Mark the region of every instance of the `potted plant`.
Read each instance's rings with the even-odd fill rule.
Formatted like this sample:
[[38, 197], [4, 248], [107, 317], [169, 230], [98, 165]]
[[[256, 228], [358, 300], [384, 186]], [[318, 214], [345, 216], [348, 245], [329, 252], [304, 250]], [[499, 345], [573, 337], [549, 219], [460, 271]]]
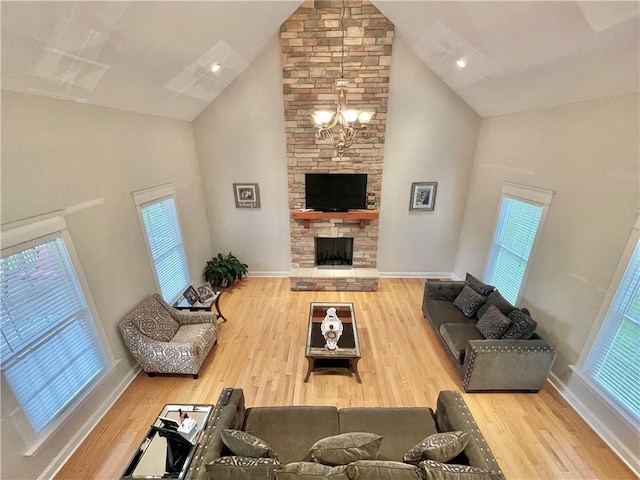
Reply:
[[220, 253], [207, 262], [206, 266], [203, 272], [204, 279], [214, 287], [231, 287], [236, 281], [240, 281], [247, 273], [248, 265], [240, 262], [230, 251], [228, 255], [224, 256]]

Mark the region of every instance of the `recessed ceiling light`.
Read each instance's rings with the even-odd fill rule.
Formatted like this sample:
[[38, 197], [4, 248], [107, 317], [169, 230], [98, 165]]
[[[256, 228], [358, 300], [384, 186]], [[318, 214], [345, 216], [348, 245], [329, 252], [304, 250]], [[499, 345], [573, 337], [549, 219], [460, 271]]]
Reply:
[[216, 63], [213, 63], [211, 66], [211, 70], [212, 72], [216, 72], [219, 71], [221, 67], [220, 64]]
[[466, 67], [466, 63], [464, 59], [460, 59], [456, 61], [456, 65], [460, 68], [464, 68]]

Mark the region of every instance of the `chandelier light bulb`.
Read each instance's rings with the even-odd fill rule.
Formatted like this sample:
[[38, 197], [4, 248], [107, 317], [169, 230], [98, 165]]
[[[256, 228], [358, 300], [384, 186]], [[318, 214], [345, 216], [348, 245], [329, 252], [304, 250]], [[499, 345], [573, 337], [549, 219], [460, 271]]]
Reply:
[[220, 70], [221, 67], [220, 64], [217, 63], [213, 63], [210, 68], [213, 73], [214, 71], [214, 73]]
[[361, 124], [365, 124], [369, 122], [372, 118], [374, 116], [375, 112], [371, 111], [360, 111], [358, 115], [358, 120]]
[[358, 110], [352, 109], [348, 109], [350, 110], [345, 110], [342, 112], [342, 116], [344, 120], [348, 123], [352, 123], [356, 121], [358, 118]]
[[459, 59], [456, 61], [456, 65], [460, 68], [462, 69], [466, 67], [466, 61], [463, 59]]
[[314, 122], [318, 125], [325, 125], [330, 123], [333, 117], [334, 113], [334, 112], [327, 110], [319, 110], [315, 112], [314, 112], [313, 116]]

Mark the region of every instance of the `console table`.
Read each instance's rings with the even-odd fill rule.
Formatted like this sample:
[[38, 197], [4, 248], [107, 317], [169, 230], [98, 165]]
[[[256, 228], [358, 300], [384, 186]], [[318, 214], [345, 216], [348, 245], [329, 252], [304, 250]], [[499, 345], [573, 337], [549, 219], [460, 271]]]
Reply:
[[[207, 426], [214, 407], [213, 405], [175, 405], [171, 404], [164, 407], [154, 422], [121, 476], [121, 480], [173, 478], [181, 480], [185, 478], [203, 432]], [[196, 428], [188, 433], [182, 433], [177, 430], [181, 423], [180, 412], [195, 420], [197, 424]]]
[[373, 210], [363, 209], [361, 210], [350, 210], [347, 212], [326, 212], [311, 210], [291, 210], [291, 218], [304, 221], [304, 228], [309, 228], [310, 221], [314, 220], [331, 219], [342, 219], [348, 221], [358, 221], [362, 230], [368, 221], [379, 219], [379, 210]]

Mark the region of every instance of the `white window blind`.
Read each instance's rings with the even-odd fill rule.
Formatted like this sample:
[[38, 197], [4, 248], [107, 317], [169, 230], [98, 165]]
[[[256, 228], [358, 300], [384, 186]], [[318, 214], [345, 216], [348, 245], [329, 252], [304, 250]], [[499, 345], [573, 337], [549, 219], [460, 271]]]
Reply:
[[35, 432], [39, 433], [97, 377], [107, 367], [108, 361], [103, 348], [63, 240], [60, 236], [32, 244], [11, 254], [3, 255], [0, 261], [0, 285], [2, 296], [2, 308], [0, 316], [2, 370], [6, 379], [28, 418]]
[[640, 419], [640, 242], [638, 242], [618, 289], [586, 362], [584, 370], [611, 398], [625, 410], [633, 415], [636, 419]]
[[485, 277], [485, 282], [495, 286], [506, 299], [515, 304], [517, 300], [527, 267], [529, 259], [543, 211], [543, 206], [509, 197], [503, 196]]
[[167, 302], [171, 302], [178, 298], [188, 284], [190, 280], [174, 198], [170, 197], [161, 200], [141, 205], [141, 213], [152, 258], [162, 296]]

